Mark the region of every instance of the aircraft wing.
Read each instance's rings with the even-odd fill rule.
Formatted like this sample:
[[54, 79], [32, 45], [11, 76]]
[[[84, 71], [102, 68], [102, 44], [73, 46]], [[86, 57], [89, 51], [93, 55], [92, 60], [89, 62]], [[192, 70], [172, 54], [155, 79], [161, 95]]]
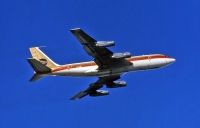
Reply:
[[91, 83], [89, 87], [85, 90], [80, 92], [71, 98], [71, 100], [75, 100], [80, 99], [88, 95], [91, 96], [101, 96], [108, 95], [109, 93], [108, 91], [102, 90], [98, 90], [103, 87], [104, 84], [109, 85], [114, 81], [120, 79], [120, 76], [118, 75], [112, 75], [114, 76], [99, 77], [99, 78], [95, 83]]
[[[126, 65], [130, 65], [131, 63], [126, 60], [127, 59], [120, 57], [122, 58], [115, 56], [117, 57], [111, 57], [114, 55], [112, 51], [105, 47], [109, 45], [110, 46], [114, 45], [114, 42], [112, 41], [97, 41], [93, 38], [89, 36], [89, 35], [79, 28], [75, 28], [77, 29], [72, 29], [70, 30], [76, 37], [80, 42], [82, 45], [84, 49], [89, 55], [93, 57], [95, 62], [99, 67], [99, 69], [105, 69], [117, 66]], [[127, 55], [127, 53], [123, 53], [125, 54], [120, 54], [123, 55]], [[102, 43], [97, 43], [100, 42]]]

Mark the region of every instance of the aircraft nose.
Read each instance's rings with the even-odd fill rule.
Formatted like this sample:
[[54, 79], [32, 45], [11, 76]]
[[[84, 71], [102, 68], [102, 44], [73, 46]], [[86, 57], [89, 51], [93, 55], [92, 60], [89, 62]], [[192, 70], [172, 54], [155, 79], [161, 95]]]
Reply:
[[175, 62], [177, 60], [174, 58], [168, 58], [166, 61], [167, 65], [168, 64]]
[[175, 62], [177, 60], [175, 58], [171, 58], [171, 62]]

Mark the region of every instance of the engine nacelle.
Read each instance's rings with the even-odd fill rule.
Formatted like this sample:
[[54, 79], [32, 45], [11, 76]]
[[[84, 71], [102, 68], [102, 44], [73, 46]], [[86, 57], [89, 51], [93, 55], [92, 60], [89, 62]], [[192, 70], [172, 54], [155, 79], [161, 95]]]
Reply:
[[130, 52], [127, 52], [123, 53], [114, 53], [111, 57], [115, 59], [129, 58], [131, 57], [131, 53]]
[[104, 90], [96, 90], [95, 92], [91, 93], [89, 93], [89, 96], [95, 96], [93, 97], [98, 96], [102, 96], [109, 95], [109, 92]]
[[97, 41], [96, 46], [99, 47], [110, 47], [115, 45], [114, 41]]
[[125, 81], [114, 81], [114, 82], [107, 84], [107, 88], [112, 88], [125, 87], [127, 85]]

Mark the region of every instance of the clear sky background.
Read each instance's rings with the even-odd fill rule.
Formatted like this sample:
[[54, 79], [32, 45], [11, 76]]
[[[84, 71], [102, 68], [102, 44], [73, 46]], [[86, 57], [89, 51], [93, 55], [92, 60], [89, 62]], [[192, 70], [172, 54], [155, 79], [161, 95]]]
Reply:
[[[1, 0], [0, 9], [0, 65], [1, 69], [0, 80], [0, 128], [11, 128], [15, 127], [24, 128], [103, 128], [107, 127], [112, 128], [200, 128], [200, 60], [199, 56], [200, 52], [200, 1], [196, 0], [117, 0], [113, 1], [103, 0], [10, 0]], [[116, 41], [116, 47], [112, 48], [113, 51], [120, 52], [128, 51], [135, 55], [158, 53], [162, 53], [176, 58], [176, 62], [169, 66], [161, 69], [127, 74], [122, 77], [128, 84], [127, 88], [113, 89], [107, 89], [111, 92], [109, 96], [93, 98], [87, 97], [78, 101], [70, 101], [69, 98], [81, 90], [87, 88], [89, 83], [96, 81], [96, 78], [51, 77], [45, 78], [32, 84], [28, 81], [32, 75], [33, 71], [25, 59], [31, 56], [27, 48], [34, 46], [49, 46], [42, 49], [46, 53], [55, 61], [60, 64], [70, 63], [91, 60], [92, 58], [87, 55], [79, 43], [68, 30], [75, 27], [79, 27], [83, 29], [97, 40], [112, 40]]]

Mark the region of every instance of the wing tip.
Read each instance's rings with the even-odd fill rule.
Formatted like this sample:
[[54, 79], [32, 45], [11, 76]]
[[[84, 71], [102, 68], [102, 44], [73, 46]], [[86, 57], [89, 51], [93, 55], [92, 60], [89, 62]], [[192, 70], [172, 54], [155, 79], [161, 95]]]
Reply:
[[79, 31], [82, 29], [80, 28], [74, 28], [69, 30], [72, 32]]
[[78, 100], [88, 95], [88, 93], [84, 91], [82, 91], [80, 92], [71, 98], [69, 99], [72, 100]]
[[78, 100], [80, 98], [76, 98], [72, 97], [72, 98], [69, 99], [71, 100]]

